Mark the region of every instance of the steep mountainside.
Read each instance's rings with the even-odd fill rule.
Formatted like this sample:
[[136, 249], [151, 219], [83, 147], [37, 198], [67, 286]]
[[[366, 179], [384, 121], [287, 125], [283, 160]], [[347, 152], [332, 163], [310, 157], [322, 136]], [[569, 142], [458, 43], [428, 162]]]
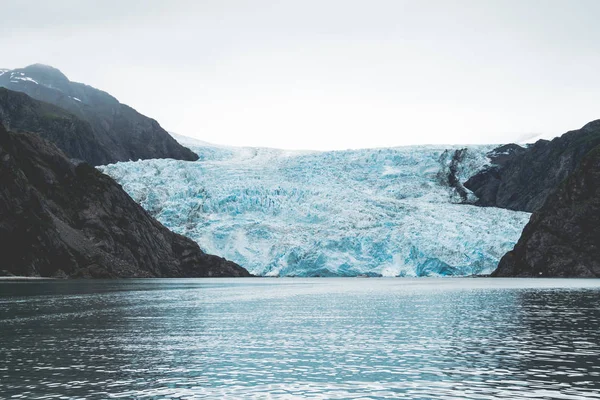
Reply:
[[584, 156], [592, 149], [600, 143], [600, 119], [589, 123], [579, 130], [571, 131], [551, 141], [541, 140], [526, 148], [521, 148], [515, 145], [502, 146], [493, 152], [493, 157], [497, 158], [493, 166], [487, 168], [475, 175], [465, 182], [464, 186], [472, 191], [479, 199], [475, 204], [482, 206], [490, 206], [530, 212], [540, 209], [549, 195], [572, 173], [576, 170]]
[[236, 264], [219, 257], [206, 254], [193, 241], [170, 231], [151, 217], [126, 194], [118, 184], [86, 163], [72, 164], [56, 146], [33, 133], [8, 133], [0, 123], [0, 240], [1, 268], [5, 273], [34, 276], [105, 277], [177, 277], [200, 276], [247, 276], [248, 272]]
[[[507, 253], [501, 260], [493, 276], [532, 276], [555, 277], [600, 277], [600, 146], [597, 146], [584, 157], [576, 171], [563, 182], [540, 209], [533, 214], [514, 250]], [[598, 120], [587, 129], [595, 127], [597, 132]]]
[[[141, 114], [130, 107], [120, 103], [112, 96], [102, 91], [80, 83], [72, 82], [57, 69], [44, 65], [36, 64], [21, 69], [9, 70], [0, 70], [0, 86], [16, 91], [23, 92], [35, 99], [55, 105], [75, 115], [90, 124], [96, 141], [107, 154], [92, 154], [84, 160], [92, 164], [97, 165], [120, 161], [156, 158], [169, 158], [194, 161], [198, 158], [196, 154], [173, 139], [156, 121]], [[61, 147], [64, 151], [69, 152], [68, 148]]]
[[40, 134], [43, 138], [52, 142], [64, 152], [68, 157], [81, 160], [85, 160], [93, 164], [102, 164], [111, 160], [111, 156], [97, 139], [90, 125], [77, 117], [56, 106], [33, 99], [26, 94], [9, 90], [4, 88], [0, 88], [0, 119], [8, 130], [34, 132]]

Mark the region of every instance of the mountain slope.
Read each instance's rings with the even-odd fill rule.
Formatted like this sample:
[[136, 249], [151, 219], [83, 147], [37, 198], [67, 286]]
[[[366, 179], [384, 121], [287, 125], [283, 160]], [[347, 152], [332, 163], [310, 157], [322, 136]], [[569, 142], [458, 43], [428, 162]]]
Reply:
[[248, 272], [236, 264], [219, 257], [206, 254], [192, 241], [170, 231], [151, 217], [126, 194], [118, 184], [86, 163], [73, 164], [52, 144], [36, 134], [7, 132], [0, 123], [0, 238], [1, 270], [16, 275], [40, 276], [99, 277], [176, 277], [199, 276], [247, 276]]
[[[539, 210], [533, 213], [530, 221], [526, 226], [515, 248], [502, 258], [493, 276], [532, 276], [555, 277], [600, 277], [600, 146], [597, 146], [585, 156], [576, 171], [564, 181]], [[600, 121], [596, 121], [593, 125], [598, 125]]]
[[5, 88], [0, 88], [0, 118], [8, 130], [34, 132], [39, 134], [45, 139], [53, 143], [58, 147], [70, 158], [85, 160], [93, 164], [103, 164], [110, 161], [112, 157], [97, 139], [90, 125], [59, 107], [33, 99], [26, 94], [9, 90]]
[[117, 99], [102, 91], [80, 83], [72, 82], [57, 69], [39, 64], [35, 64], [24, 68], [0, 71], [0, 86], [11, 90], [25, 93], [35, 99], [52, 104], [61, 108], [89, 123], [94, 134], [96, 142], [106, 151], [107, 156], [98, 162], [99, 155], [85, 160], [93, 165], [97, 165], [120, 161], [156, 158], [170, 158], [182, 160], [197, 160], [197, 155], [176, 141], [154, 120], [142, 115], [129, 106], [119, 103]]
[[475, 204], [482, 206], [490, 206], [530, 212], [540, 209], [548, 197], [558, 186], [565, 179], [576, 170], [584, 156], [592, 149], [600, 144], [600, 119], [587, 124], [581, 129], [568, 132], [561, 136], [550, 141], [541, 140], [526, 148], [504, 146], [495, 150], [494, 154], [503, 156], [499, 162], [473, 176], [465, 182], [464, 186], [472, 191], [479, 199]]

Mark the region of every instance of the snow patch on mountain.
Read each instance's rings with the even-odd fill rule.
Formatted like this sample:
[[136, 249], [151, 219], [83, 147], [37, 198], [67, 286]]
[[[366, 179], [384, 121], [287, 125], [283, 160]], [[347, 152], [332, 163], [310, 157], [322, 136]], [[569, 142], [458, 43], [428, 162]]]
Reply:
[[19, 83], [19, 81], [22, 81], [31, 82], [35, 84], [37, 84], [39, 83], [35, 80], [29, 77], [23, 76], [11, 76], [11, 82], [15, 83]]
[[[201, 156], [197, 163], [163, 159], [120, 163], [99, 167], [101, 171], [115, 178], [133, 198], [168, 228], [196, 240], [205, 251], [231, 259], [255, 274], [270, 276], [345, 276], [368, 275], [400, 276], [465, 275], [492, 272], [503, 254], [512, 249], [529, 217], [529, 213], [459, 204], [460, 198], [447, 183], [448, 153], [460, 147], [424, 146], [325, 152], [295, 151], [261, 148], [241, 148], [210, 145], [193, 140], [184, 143]], [[456, 172], [462, 180], [489, 164], [486, 154], [494, 146], [470, 146]]]
[[37, 81], [21, 72], [8, 70], [0, 70], [0, 76], [10, 72], [9, 76], [8, 74], [8, 79], [9, 77], [11, 83], [32, 82], [30, 83], [39, 84], [38, 81]]

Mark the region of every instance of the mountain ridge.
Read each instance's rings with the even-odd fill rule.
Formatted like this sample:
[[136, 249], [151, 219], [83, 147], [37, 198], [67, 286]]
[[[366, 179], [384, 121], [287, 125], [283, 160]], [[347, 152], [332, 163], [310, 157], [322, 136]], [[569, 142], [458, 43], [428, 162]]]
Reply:
[[585, 124], [582, 128], [568, 132], [551, 140], [539, 140], [535, 143], [524, 148], [514, 144], [501, 146], [493, 151], [497, 153], [503, 153], [496, 150], [509, 146], [513, 146], [510, 154], [505, 154], [500, 162], [492, 160], [492, 165], [471, 177], [464, 183], [465, 187], [473, 192], [479, 198], [475, 205], [497, 207], [520, 211], [533, 212], [541, 208], [548, 197], [558, 186], [565, 179], [576, 170], [584, 156], [592, 149], [600, 143], [600, 119]]
[[144, 116], [131, 107], [121, 103], [113, 96], [103, 91], [82, 83], [72, 82], [58, 69], [41, 64], [34, 64], [27, 67], [4, 71], [0, 76], [0, 86], [11, 90], [25, 93], [34, 99], [55, 105], [74, 115], [90, 124], [96, 140], [108, 154], [99, 161], [95, 159], [85, 159], [94, 166], [121, 161], [155, 158], [170, 158], [191, 161], [197, 160], [198, 156], [172, 138], [154, 119]]

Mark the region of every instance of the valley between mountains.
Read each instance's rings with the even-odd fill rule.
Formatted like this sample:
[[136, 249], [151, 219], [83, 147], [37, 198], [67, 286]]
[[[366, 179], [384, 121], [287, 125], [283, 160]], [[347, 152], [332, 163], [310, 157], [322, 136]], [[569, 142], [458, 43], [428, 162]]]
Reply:
[[55, 68], [37, 64], [25, 68], [0, 71], [1, 171], [3, 186], [0, 195], [0, 249], [7, 259], [0, 270], [9, 275], [72, 277], [245, 276], [252, 274], [264, 276], [458, 276], [488, 274], [495, 276], [600, 276], [599, 181], [600, 122], [595, 121], [553, 140], [524, 145], [480, 146], [422, 146], [325, 152], [301, 152], [261, 148], [240, 148], [214, 145], [168, 133], [156, 121], [142, 115], [103, 91], [71, 81]]

